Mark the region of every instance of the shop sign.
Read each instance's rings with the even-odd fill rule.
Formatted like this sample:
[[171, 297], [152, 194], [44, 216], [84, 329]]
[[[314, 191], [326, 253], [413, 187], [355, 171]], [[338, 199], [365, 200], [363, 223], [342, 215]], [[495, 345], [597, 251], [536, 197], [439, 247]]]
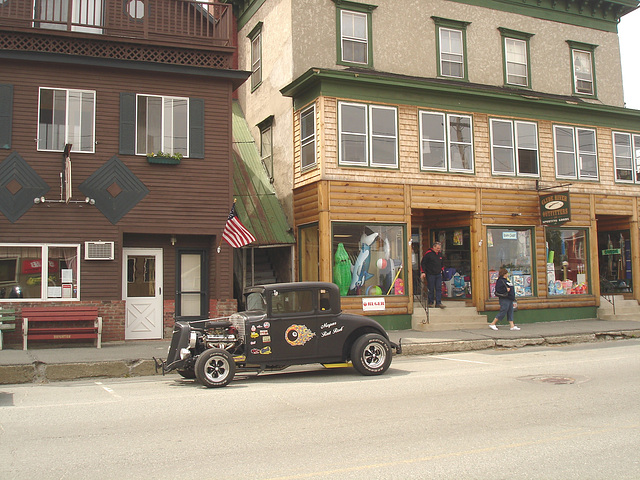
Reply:
[[380, 311], [380, 310], [384, 311], [386, 308], [385, 301], [385, 297], [379, 297], [375, 298], [362, 298], [363, 311]]
[[621, 253], [621, 249], [606, 249], [601, 251], [603, 256], [610, 255], [620, 255]]
[[[22, 260], [22, 274], [37, 274], [41, 273], [42, 269], [42, 264], [40, 259], [33, 259], [29, 260]], [[58, 270], [58, 266], [56, 261], [50, 260], [48, 261], [49, 269], [49, 273], [56, 273]]]
[[543, 195], [540, 196], [540, 203], [541, 221], [543, 225], [547, 225], [554, 226], [561, 225], [571, 220], [570, 197], [569, 192], [562, 192]]

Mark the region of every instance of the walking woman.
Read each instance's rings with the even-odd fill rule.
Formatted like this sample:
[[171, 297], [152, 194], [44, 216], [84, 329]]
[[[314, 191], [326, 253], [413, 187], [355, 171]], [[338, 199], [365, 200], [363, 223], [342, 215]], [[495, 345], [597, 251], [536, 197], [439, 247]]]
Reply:
[[513, 318], [513, 310], [515, 298], [515, 291], [513, 285], [506, 277], [508, 272], [503, 266], [499, 271], [499, 277], [496, 282], [495, 291], [496, 294], [499, 298], [500, 310], [493, 321], [489, 326], [492, 330], [498, 330], [496, 323], [502, 320], [506, 316], [510, 324], [511, 330], [520, 330], [520, 328], [514, 325]]

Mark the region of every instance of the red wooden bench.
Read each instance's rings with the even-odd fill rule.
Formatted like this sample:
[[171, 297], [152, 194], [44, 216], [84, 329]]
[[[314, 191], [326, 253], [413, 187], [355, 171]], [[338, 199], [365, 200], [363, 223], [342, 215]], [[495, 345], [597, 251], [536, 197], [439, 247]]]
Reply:
[[102, 324], [102, 318], [98, 316], [98, 307], [89, 307], [79, 306], [77, 307], [26, 307], [22, 309], [23, 325], [23, 349], [27, 350], [27, 340], [59, 340], [82, 339], [96, 339], [96, 348], [101, 348]]

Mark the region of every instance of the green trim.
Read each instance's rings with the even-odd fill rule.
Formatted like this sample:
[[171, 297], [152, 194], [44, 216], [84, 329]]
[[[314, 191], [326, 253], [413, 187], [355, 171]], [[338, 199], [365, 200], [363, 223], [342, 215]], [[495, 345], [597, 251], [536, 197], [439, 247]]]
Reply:
[[369, 72], [358, 72], [312, 68], [281, 90], [282, 95], [294, 97], [294, 108], [308, 103], [319, 96], [329, 96], [347, 100], [400, 105], [411, 105], [423, 108], [452, 110], [461, 113], [486, 113], [492, 115], [531, 120], [547, 120], [574, 125], [599, 126], [639, 132], [640, 110], [583, 102], [579, 99], [569, 100], [565, 97], [542, 94], [538, 95], [534, 92], [456, 82]]
[[[516, 31], [501, 27], [498, 28], [501, 34], [502, 53], [503, 63], [503, 77], [504, 85], [510, 88], [531, 89], [532, 85], [531, 76], [530, 38], [535, 35], [533, 34]], [[507, 58], [506, 43], [507, 39], [519, 40], [525, 42], [526, 56], [526, 66], [527, 74], [526, 85], [512, 84], [508, 82]]]
[[[354, 66], [362, 68], [373, 68], [373, 50], [372, 11], [378, 6], [357, 3], [340, 0], [333, 0], [336, 5], [336, 49], [337, 55], [335, 64], [347, 66]], [[342, 59], [342, 36], [341, 15], [343, 11], [351, 11], [365, 14], [367, 18], [367, 63], [362, 63], [346, 61]]]
[[[435, 24], [436, 42], [437, 77], [440, 77], [453, 80], [468, 81], [468, 73], [466, 27], [472, 23], [470, 22], [447, 19], [435, 16], [431, 17]], [[441, 56], [440, 33], [440, 28], [446, 28], [460, 31], [462, 35], [463, 57], [463, 76], [461, 77], [444, 76], [441, 71]]]
[[263, 26], [263, 22], [259, 20], [254, 27], [254, 28], [245, 36], [251, 40], [253, 40], [254, 37], [261, 32]]
[[260, 8], [264, 4], [266, 0], [253, 0], [249, 5], [242, 9], [243, 5], [248, 2], [241, 0], [221, 0], [225, 3], [232, 3], [234, 6], [234, 11], [236, 12], [237, 22], [237, 30], [239, 31], [250, 21], [253, 16]]
[[572, 0], [561, 2], [554, 0], [539, 0], [527, 2], [527, 0], [448, 0], [454, 2], [506, 12], [583, 27], [616, 33], [619, 19], [623, 16], [637, 8], [637, 1], [633, 0], [588, 2], [576, 2]]
[[[519, 324], [557, 321], [587, 319], [593, 319], [597, 318], [597, 307], [554, 308], [545, 307], [536, 309], [516, 310], [514, 313], [514, 323]], [[499, 312], [497, 311], [484, 311], [479, 314], [487, 316], [488, 323], [492, 322]], [[507, 320], [503, 319], [501, 323], [508, 324]]]
[[[571, 67], [572, 89], [573, 95], [580, 97], [597, 99], [597, 88], [595, 64], [595, 50], [598, 45], [584, 43], [568, 40], [566, 41], [570, 48], [570, 63]], [[589, 53], [591, 58], [591, 68], [593, 92], [592, 94], [585, 94], [577, 91], [575, 83], [575, 69], [573, 54], [574, 51], [581, 51]]]
[[364, 312], [367, 316], [377, 321], [384, 329], [389, 331], [400, 330], [409, 330], [412, 328], [411, 315], [406, 314], [390, 315], [372, 315], [372, 312]]

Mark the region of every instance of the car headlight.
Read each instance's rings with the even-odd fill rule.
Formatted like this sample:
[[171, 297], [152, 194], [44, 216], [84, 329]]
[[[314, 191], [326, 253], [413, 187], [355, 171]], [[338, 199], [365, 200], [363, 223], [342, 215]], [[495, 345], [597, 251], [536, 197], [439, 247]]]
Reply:
[[190, 350], [187, 348], [182, 348], [180, 351], [180, 359], [183, 360], [186, 358], [188, 358], [191, 354]]

